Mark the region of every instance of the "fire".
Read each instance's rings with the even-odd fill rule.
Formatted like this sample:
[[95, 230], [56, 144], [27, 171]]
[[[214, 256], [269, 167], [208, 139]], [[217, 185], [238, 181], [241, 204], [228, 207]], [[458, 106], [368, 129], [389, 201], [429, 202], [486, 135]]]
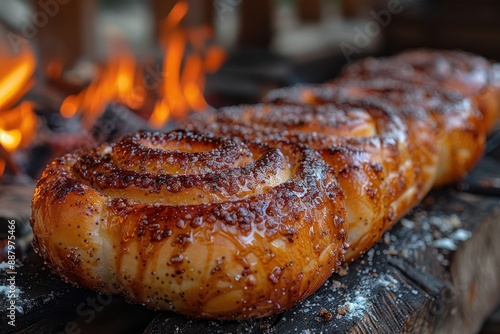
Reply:
[[[23, 102], [14, 108], [13, 105], [32, 87], [33, 81], [32, 77], [34, 72], [36, 63], [34, 55], [30, 48], [25, 47], [16, 54], [10, 52], [6, 48], [0, 49], [0, 150], [6, 154], [10, 154], [20, 148], [25, 147], [31, 142], [34, 137], [37, 123], [33, 105], [29, 102]], [[0, 159], [0, 175], [1, 177], [5, 169], [7, 155]]]
[[110, 56], [108, 62], [100, 69], [96, 78], [88, 87], [78, 94], [69, 96], [64, 100], [60, 108], [60, 112], [64, 117], [69, 118], [75, 115], [79, 112], [83, 112], [83, 121], [85, 125], [91, 126], [97, 117], [101, 114], [108, 103], [115, 100], [123, 103], [132, 108], [141, 107], [144, 100], [144, 95], [140, 87], [136, 86], [136, 61], [132, 53], [121, 39], [111, 41]]
[[[205, 86], [205, 74], [216, 71], [226, 59], [226, 53], [222, 48], [215, 46], [206, 49], [204, 44], [211, 34], [210, 30], [206, 27], [193, 28], [189, 30], [181, 30], [179, 24], [188, 11], [188, 4], [184, 1], [179, 1], [173, 8], [163, 23], [161, 41], [165, 49], [165, 55], [163, 63], [163, 69], [166, 75], [166, 79], [159, 93], [160, 99], [155, 106], [149, 122], [152, 126], [160, 127], [172, 116], [176, 118], [183, 118], [190, 110], [199, 111], [205, 110], [208, 106], [203, 94]], [[188, 45], [194, 51], [186, 57], [183, 64], [183, 59]]]
[[24, 101], [17, 107], [1, 113], [0, 126], [0, 143], [8, 152], [12, 152], [21, 147], [26, 147], [31, 142], [34, 137], [36, 128], [36, 117], [33, 111], [33, 107], [32, 103]]
[[154, 84], [145, 79], [142, 69], [138, 64], [132, 53], [126, 46], [122, 39], [118, 41], [113, 41], [108, 61], [101, 67], [95, 79], [88, 87], [78, 94], [69, 96], [64, 100], [60, 108], [60, 113], [65, 117], [70, 118], [81, 112], [85, 126], [90, 127], [101, 113], [110, 101], [119, 101], [134, 110], [140, 110], [145, 104], [147, 96], [152, 96], [156, 101], [149, 120], [150, 126], [161, 128], [171, 117], [182, 118], [191, 110], [198, 111], [205, 110], [208, 106], [203, 94], [205, 86], [205, 75], [217, 70], [226, 59], [226, 52], [221, 48], [216, 46], [206, 47], [205, 45], [211, 34], [210, 29], [203, 27], [184, 29], [179, 24], [188, 12], [188, 4], [184, 1], [178, 1], [163, 22], [160, 41], [165, 53], [162, 65], [162, 75], [156, 75]]
[[31, 88], [33, 83], [32, 76], [34, 72], [36, 62], [32, 50], [27, 47], [21, 49], [18, 54], [12, 53], [5, 47], [0, 47], [0, 110], [4, 110], [10, 107], [14, 103]]
[[52, 59], [47, 65], [45, 69], [46, 74], [49, 79], [55, 79], [53, 80], [60, 78], [62, 74], [64, 65], [64, 61], [60, 59]]

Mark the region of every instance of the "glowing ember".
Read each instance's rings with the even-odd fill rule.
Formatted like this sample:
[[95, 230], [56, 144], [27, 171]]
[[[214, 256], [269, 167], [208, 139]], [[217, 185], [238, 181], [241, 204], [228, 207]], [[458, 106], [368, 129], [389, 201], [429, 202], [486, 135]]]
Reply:
[[19, 145], [21, 141], [22, 135], [20, 131], [16, 129], [8, 131], [0, 129], [0, 143], [1, 141], [3, 147], [8, 151], [12, 151], [16, 149]]
[[[23, 95], [32, 87], [32, 76], [34, 72], [36, 61], [31, 49], [25, 47], [17, 54], [10, 53], [6, 48], [0, 49], [0, 144], [2, 151], [8, 154], [28, 145], [34, 137], [37, 123], [31, 102], [23, 102], [16, 107], [12, 107], [19, 99]], [[5, 160], [0, 159], [0, 176], [2, 176], [5, 169], [6, 164]]]
[[35, 134], [36, 126], [36, 117], [33, 111], [33, 105], [29, 102], [23, 102], [17, 107], [9, 110], [0, 112], [1, 116], [0, 123], [0, 143], [7, 151], [12, 152], [21, 147], [26, 147], [32, 140]]

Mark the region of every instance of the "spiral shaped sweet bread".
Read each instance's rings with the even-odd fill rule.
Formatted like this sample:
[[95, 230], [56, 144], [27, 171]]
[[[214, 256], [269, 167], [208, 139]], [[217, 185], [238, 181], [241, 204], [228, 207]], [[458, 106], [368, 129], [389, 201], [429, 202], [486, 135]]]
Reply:
[[[381, 101], [365, 99], [350, 99], [337, 95], [337, 99], [332, 99], [331, 103], [314, 105], [281, 105], [265, 104], [250, 106], [224, 108], [217, 113], [200, 115], [185, 126], [190, 130], [203, 131], [226, 137], [241, 138], [248, 141], [263, 141], [273, 146], [281, 142], [289, 142], [310, 146], [320, 151], [324, 159], [334, 170], [346, 200], [349, 247], [346, 254], [346, 260], [352, 260], [371, 247], [380, 239], [381, 235], [420, 200], [428, 189], [423, 189], [417, 178], [418, 171], [410, 155], [410, 140], [407, 127], [391, 106]], [[285, 96], [294, 96], [300, 88], [295, 87], [288, 92], [283, 91]]]
[[[404, 158], [411, 160], [412, 177], [403, 179], [413, 186], [408, 189], [415, 189], [414, 195], [408, 197], [408, 201], [397, 213], [396, 220], [402, 216], [399, 212], [405, 212], [415, 201], [419, 201], [433, 186], [440, 186], [454, 181], [464, 176], [478, 161], [484, 148], [485, 132], [481, 115], [473, 102], [457, 91], [446, 89], [437, 90], [433, 87], [412, 83], [402, 82], [389, 79], [378, 79], [358, 80], [345, 78], [332, 85], [300, 86], [276, 90], [268, 94], [266, 101], [291, 104], [324, 105], [335, 104], [346, 99], [377, 101], [382, 100], [391, 104], [395, 113], [405, 120], [408, 138], [407, 151], [411, 153]], [[368, 216], [357, 205], [365, 197], [363, 192], [359, 192], [354, 196], [346, 191], [349, 232], [347, 260], [355, 258], [368, 249], [381, 237], [376, 228], [382, 227], [381, 233], [391, 226], [394, 220], [380, 216], [380, 220], [386, 219], [386, 224], [372, 224], [376, 219], [371, 215], [369, 228], [360, 223], [360, 218], [348, 214], [352, 212], [363, 212], [363, 217]], [[377, 189], [385, 193], [391, 191], [379, 184]], [[349, 184], [343, 184], [340, 177], [342, 189], [348, 189]], [[379, 207], [383, 203], [378, 202], [373, 207]], [[391, 203], [395, 203], [395, 198], [390, 198]]]
[[198, 317], [223, 318], [241, 318], [265, 316], [290, 307], [316, 290], [339, 265], [343, 257], [346, 228], [343, 196], [332, 171], [315, 150], [285, 144], [281, 150], [264, 145], [198, 135], [180, 130], [166, 134], [144, 132], [127, 136], [114, 145], [103, 145], [95, 149], [66, 155], [49, 166], [38, 183], [33, 205], [34, 244], [53, 269], [69, 282], [109, 293], [120, 293], [131, 300], [140, 301], [153, 308], [171, 310]]
[[484, 59], [467, 54], [419, 50], [383, 60], [370, 60], [350, 66], [342, 77], [328, 84], [295, 86], [270, 92], [263, 104], [230, 107], [193, 117], [179, 130], [168, 133], [144, 132], [128, 135], [117, 142], [68, 154], [49, 165], [38, 182], [33, 200], [32, 226], [34, 231], [34, 246], [55, 272], [71, 283], [107, 293], [118, 293], [152, 308], [180, 312], [194, 317], [237, 319], [266, 316], [289, 308], [315, 291], [342, 262], [353, 260], [375, 244], [384, 232], [421, 200], [432, 187], [450, 183], [463, 176], [481, 157], [487, 130], [493, 126], [497, 111], [492, 103], [489, 64]]
[[363, 80], [348, 78], [340, 78], [333, 84], [309, 86], [305, 85], [274, 90], [265, 97], [265, 101], [289, 104], [297, 104], [318, 105], [335, 103], [343, 99], [372, 100], [384, 101], [392, 106], [394, 111], [405, 121], [408, 129], [410, 151], [415, 153], [411, 156], [419, 172], [421, 181], [427, 185], [423, 187], [424, 194], [433, 186], [439, 186], [451, 183], [463, 177], [478, 161], [484, 148], [486, 123], [474, 102], [456, 90], [441, 87], [437, 89], [433, 86], [411, 82], [405, 82], [393, 79], [375, 78]]
[[383, 58], [368, 58], [359, 62], [346, 66], [341, 77], [351, 77], [360, 79], [379, 78], [391, 78], [409, 82], [415, 82], [430, 85], [439, 89], [446, 88], [457, 90], [465, 96], [474, 100], [483, 114], [487, 131], [491, 130], [497, 119], [500, 106], [497, 85], [492, 64], [483, 57], [460, 51], [450, 51], [426, 49], [416, 49], [403, 52], [393, 57]]

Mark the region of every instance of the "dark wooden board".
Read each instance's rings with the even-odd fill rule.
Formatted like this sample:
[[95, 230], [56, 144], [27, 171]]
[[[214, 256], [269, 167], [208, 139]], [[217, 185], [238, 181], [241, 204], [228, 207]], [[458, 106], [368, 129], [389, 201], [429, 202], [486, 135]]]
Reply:
[[[287, 312], [269, 318], [239, 322], [227, 322], [190, 319], [176, 314], [149, 311], [139, 306], [126, 304], [120, 297], [113, 297], [110, 302], [102, 303], [90, 321], [90, 316], [77, 310], [82, 303], [88, 308], [88, 298], [97, 299], [98, 295], [91, 291], [71, 287], [49, 273], [36, 255], [32, 254], [18, 266], [17, 284], [21, 292], [18, 305], [22, 311], [17, 314], [17, 329], [28, 328], [34, 333], [45, 333], [61, 331], [74, 321], [83, 333], [99, 333], [106, 327], [106, 333], [132, 333], [146, 329], [145, 333], [280, 333], [297, 333], [444, 332], [477, 332], [485, 319], [500, 300], [500, 244], [496, 241], [500, 236], [500, 199], [457, 192], [451, 188], [431, 194], [422, 205], [385, 235], [384, 239], [364, 256], [350, 265], [346, 276], [333, 275], [317, 293]], [[6, 296], [0, 293], [0, 307], [5, 310]], [[4, 285], [6, 277], [2, 269], [0, 280]], [[3, 327], [1, 333], [13, 328]], [[333, 319], [326, 319], [329, 313]], [[100, 300], [108, 300], [105, 295]]]

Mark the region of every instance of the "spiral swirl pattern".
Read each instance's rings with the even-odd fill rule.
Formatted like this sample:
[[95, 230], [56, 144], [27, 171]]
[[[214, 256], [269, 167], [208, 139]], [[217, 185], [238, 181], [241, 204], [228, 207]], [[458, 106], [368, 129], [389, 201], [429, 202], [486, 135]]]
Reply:
[[342, 78], [350, 77], [359, 79], [382, 78], [391, 78], [403, 81], [430, 85], [438, 89], [447, 88], [453, 89], [474, 100], [483, 114], [487, 130], [490, 131], [494, 125], [498, 116], [499, 104], [498, 92], [495, 88], [494, 70], [490, 62], [482, 57], [461, 51], [449, 51], [426, 49], [417, 49], [407, 51], [389, 58], [369, 58], [347, 66], [342, 73]]
[[[127, 136], [114, 145], [103, 145], [93, 150], [65, 156], [51, 165], [39, 181], [34, 203], [34, 219], [47, 224], [35, 224], [35, 245], [44, 257], [50, 260], [53, 268], [69, 281], [107, 292], [123, 294], [133, 300], [143, 300], [149, 307], [173, 310], [194, 316], [231, 318], [254, 317], [268, 315], [290, 307], [317, 289], [338, 266], [343, 257], [346, 226], [343, 197], [332, 170], [324, 163], [316, 150], [285, 144], [282, 150], [264, 145], [198, 135], [183, 131], [167, 133], [143, 132]], [[44, 214], [50, 214], [51, 220], [45, 220]]]
[[280, 89], [270, 92], [264, 100], [284, 104], [296, 104], [321, 105], [334, 103], [343, 99], [382, 101], [391, 105], [394, 111], [404, 120], [408, 130], [409, 146], [415, 166], [418, 170], [423, 187], [422, 192], [426, 193], [431, 187], [444, 185], [463, 177], [478, 161], [484, 148], [485, 136], [485, 122], [475, 103], [458, 91], [446, 88], [437, 89], [430, 85], [379, 78], [362, 80], [349, 78], [342, 78], [332, 84], [311, 86], [306, 85]]
[[[396, 192], [399, 196], [386, 196], [380, 199], [380, 194], [366, 196], [374, 188], [383, 193], [395, 193], [388, 183], [381, 183], [378, 179], [387, 179], [387, 175], [370, 175], [366, 174], [362, 177], [351, 175], [347, 178], [338, 178], [346, 195], [349, 231], [347, 259], [352, 259], [373, 246], [388, 228], [426, 194], [432, 187], [446, 184], [463, 177], [466, 172], [472, 168], [479, 159], [485, 143], [485, 133], [481, 115], [473, 102], [457, 91], [444, 88], [437, 90], [431, 86], [388, 79], [376, 79], [360, 80], [344, 78], [334, 84], [311, 86], [299, 86], [276, 90], [267, 95], [266, 101], [285, 104], [330, 105], [346, 100], [365, 101], [388, 101], [394, 113], [405, 120], [407, 140], [405, 144], [406, 151], [398, 153], [402, 160], [396, 160], [391, 171], [397, 171], [405, 177], [393, 178], [406, 186], [404, 192]], [[340, 159], [326, 159], [335, 170], [342, 168], [335, 161], [350, 161], [349, 166], [365, 171], [368, 169], [358, 167], [363, 165], [351, 158], [357, 154], [349, 152]], [[377, 208], [386, 207], [391, 203], [392, 215], [386, 216], [377, 213]], [[401, 166], [405, 166], [405, 160], [410, 160], [412, 164], [406, 164], [411, 172], [401, 173]], [[365, 166], [374, 161], [375, 152], [364, 160]], [[363, 188], [358, 187], [362, 180], [369, 180]], [[345, 147], [341, 150], [329, 148], [330, 151], [345, 152]], [[356, 187], [352, 187], [352, 180], [356, 180]], [[371, 224], [364, 224], [367, 217]], [[376, 161], [387, 161], [384, 157]], [[399, 203], [397, 209], [392, 208]], [[398, 171], [395, 166], [400, 166]]]
[[[379, 100], [352, 98], [339, 94], [330, 95], [327, 103], [312, 103], [292, 105], [293, 101], [309, 88], [305, 87], [295, 87], [287, 90], [281, 90], [270, 94], [269, 98], [286, 104], [271, 104], [225, 108], [211, 115], [201, 115], [187, 125], [189, 129], [208, 132], [223, 136], [242, 138], [249, 141], [260, 140], [275, 146], [282, 142], [290, 142], [306, 145], [317, 149], [335, 172], [346, 198], [347, 220], [349, 228], [348, 248], [346, 254], [346, 260], [352, 260], [371, 247], [379, 240], [380, 236], [414, 205], [425, 193], [418, 180], [418, 171], [414, 162], [410, 157], [410, 144], [407, 127], [392, 106]], [[285, 96], [292, 97], [285, 102]]]

